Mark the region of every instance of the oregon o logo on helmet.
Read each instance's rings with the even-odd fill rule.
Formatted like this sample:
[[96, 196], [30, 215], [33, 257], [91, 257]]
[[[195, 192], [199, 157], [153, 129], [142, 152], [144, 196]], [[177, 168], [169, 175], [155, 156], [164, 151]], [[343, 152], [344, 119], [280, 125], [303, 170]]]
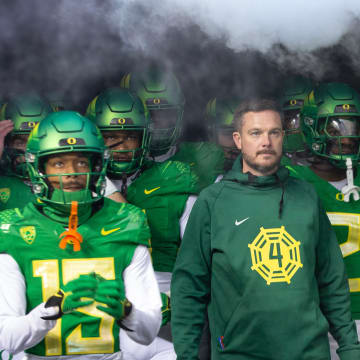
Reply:
[[125, 118], [119, 118], [118, 121], [119, 124], [121, 125], [125, 124], [126, 120]]
[[297, 100], [293, 99], [291, 100], [290, 101], [290, 105], [294, 106], [295, 105], [297, 104]]
[[156, 105], [160, 104], [161, 100], [159, 98], [155, 98], [153, 101], [155, 105], [156, 103]]
[[348, 104], [343, 104], [343, 106], [342, 106], [344, 110], [350, 110], [350, 105]]
[[336, 200], [338, 201], [342, 201], [343, 203], [344, 199], [344, 194], [340, 192], [336, 194]]
[[76, 144], [77, 141], [76, 138], [70, 137], [72, 138], [68, 138], [67, 141], [67, 142], [69, 145], [73, 145]]
[[30, 128], [34, 128], [36, 124], [36, 122], [28, 122], [28, 127]]

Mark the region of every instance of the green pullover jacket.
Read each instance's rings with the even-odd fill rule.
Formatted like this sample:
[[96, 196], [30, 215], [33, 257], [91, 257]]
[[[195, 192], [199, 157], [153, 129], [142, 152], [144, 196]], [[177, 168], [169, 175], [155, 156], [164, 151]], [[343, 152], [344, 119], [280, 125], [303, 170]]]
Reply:
[[331, 332], [339, 344], [338, 352], [341, 360], [360, 359], [360, 348], [354, 323], [351, 318], [349, 290], [341, 253], [334, 233], [312, 185], [301, 180], [290, 177], [287, 169], [282, 167], [272, 176], [257, 177], [242, 171], [242, 158], [238, 157], [232, 169], [221, 182], [214, 184], [203, 190], [194, 206], [190, 216], [174, 270], [171, 289], [172, 299], [172, 333], [178, 360], [198, 360], [198, 346], [203, 326], [205, 311], [208, 310], [211, 336], [212, 360], [329, 360], [330, 356], [327, 332]]

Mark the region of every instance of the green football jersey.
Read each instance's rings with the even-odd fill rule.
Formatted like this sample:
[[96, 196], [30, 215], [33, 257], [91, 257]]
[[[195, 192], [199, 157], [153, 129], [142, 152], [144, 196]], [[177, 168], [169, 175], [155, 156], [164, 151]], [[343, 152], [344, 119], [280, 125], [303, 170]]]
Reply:
[[178, 151], [168, 160], [180, 161], [189, 164], [192, 170], [199, 178], [199, 190], [215, 182], [218, 175], [224, 173], [224, 153], [221, 147], [211, 142], [184, 142], [179, 145]]
[[137, 179], [131, 183], [128, 189], [127, 201], [145, 210], [149, 223], [151, 234], [152, 258], [155, 271], [168, 272], [172, 272], [180, 242], [180, 230], [179, 221], [184, 211], [187, 199], [189, 195], [198, 193], [198, 187], [197, 177], [190, 169], [189, 165], [178, 161], [166, 161], [161, 163], [153, 162], [147, 162], [145, 169]]
[[23, 208], [27, 204], [35, 200], [35, 196], [31, 191], [31, 187], [25, 183], [19, 178], [15, 176], [0, 176], [0, 211], [3, 210], [15, 208]]
[[[79, 226], [77, 230], [83, 237], [80, 251], [74, 252], [71, 243], [64, 250], [59, 247], [59, 236], [65, 230], [63, 226], [45, 216], [31, 203], [21, 210], [17, 208], [0, 212], [0, 252], [9, 254], [16, 260], [25, 279], [26, 287], [27, 313], [46, 300], [69, 281], [76, 278], [80, 275], [94, 272], [109, 280], [114, 279], [122, 280], [122, 274], [124, 270], [130, 263], [137, 245], [149, 245], [150, 234], [144, 213], [138, 208], [130, 204], [120, 204], [105, 198], [104, 206], [84, 223]], [[96, 302], [88, 306], [80, 308], [76, 311], [64, 315], [58, 320], [56, 325], [41, 342], [26, 352], [41, 356], [56, 356], [65, 355], [111, 353], [119, 351], [119, 327], [114, 318], [96, 308]]]
[[[288, 166], [291, 175], [309, 182], [313, 184], [322, 202], [331, 223], [336, 233], [337, 237], [343, 256], [349, 280], [349, 285], [351, 293], [351, 297], [352, 315], [354, 319], [360, 319], [360, 201], [354, 201], [352, 197], [349, 202], [344, 202], [344, 195], [337, 189], [328, 182], [315, 174], [309, 167], [299, 166]], [[358, 171], [353, 183], [358, 186], [360, 185], [360, 172]]]

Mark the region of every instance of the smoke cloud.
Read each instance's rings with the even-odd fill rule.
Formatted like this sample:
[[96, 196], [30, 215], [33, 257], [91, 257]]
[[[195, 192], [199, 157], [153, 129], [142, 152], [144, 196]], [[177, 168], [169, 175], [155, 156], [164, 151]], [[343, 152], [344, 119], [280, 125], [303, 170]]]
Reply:
[[187, 101], [185, 116], [189, 121], [200, 122], [206, 103], [211, 97], [230, 94], [243, 95], [262, 93], [276, 93], [282, 80], [291, 74], [299, 74], [327, 81], [345, 81], [357, 88], [360, 63], [360, 37], [359, 33], [360, 4], [359, 0], [319, 0], [312, 2], [277, 0], [267, 1], [253, 0], [164, 0], [160, 2], [153, 0], [94, 0], [80, 1], [66, 0], [52, 1], [34, 0], [28, 1], [15, 0], [0, 3], [0, 39], [1, 53], [0, 88], [3, 99], [12, 93], [34, 89], [54, 98], [69, 100], [76, 109], [83, 111], [92, 98], [105, 87], [118, 85], [122, 76], [126, 73], [156, 63], [173, 70], [178, 77], [184, 90]]

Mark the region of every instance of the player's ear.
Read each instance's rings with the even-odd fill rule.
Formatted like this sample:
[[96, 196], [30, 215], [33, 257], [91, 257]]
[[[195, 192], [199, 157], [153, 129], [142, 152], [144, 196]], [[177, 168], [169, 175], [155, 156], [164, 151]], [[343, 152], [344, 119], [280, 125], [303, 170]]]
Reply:
[[233, 139], [236, 146], [240, 151], [241, 149], [241, 136], [240, 132], [236, 131], [237, 132], [233, 132]]

